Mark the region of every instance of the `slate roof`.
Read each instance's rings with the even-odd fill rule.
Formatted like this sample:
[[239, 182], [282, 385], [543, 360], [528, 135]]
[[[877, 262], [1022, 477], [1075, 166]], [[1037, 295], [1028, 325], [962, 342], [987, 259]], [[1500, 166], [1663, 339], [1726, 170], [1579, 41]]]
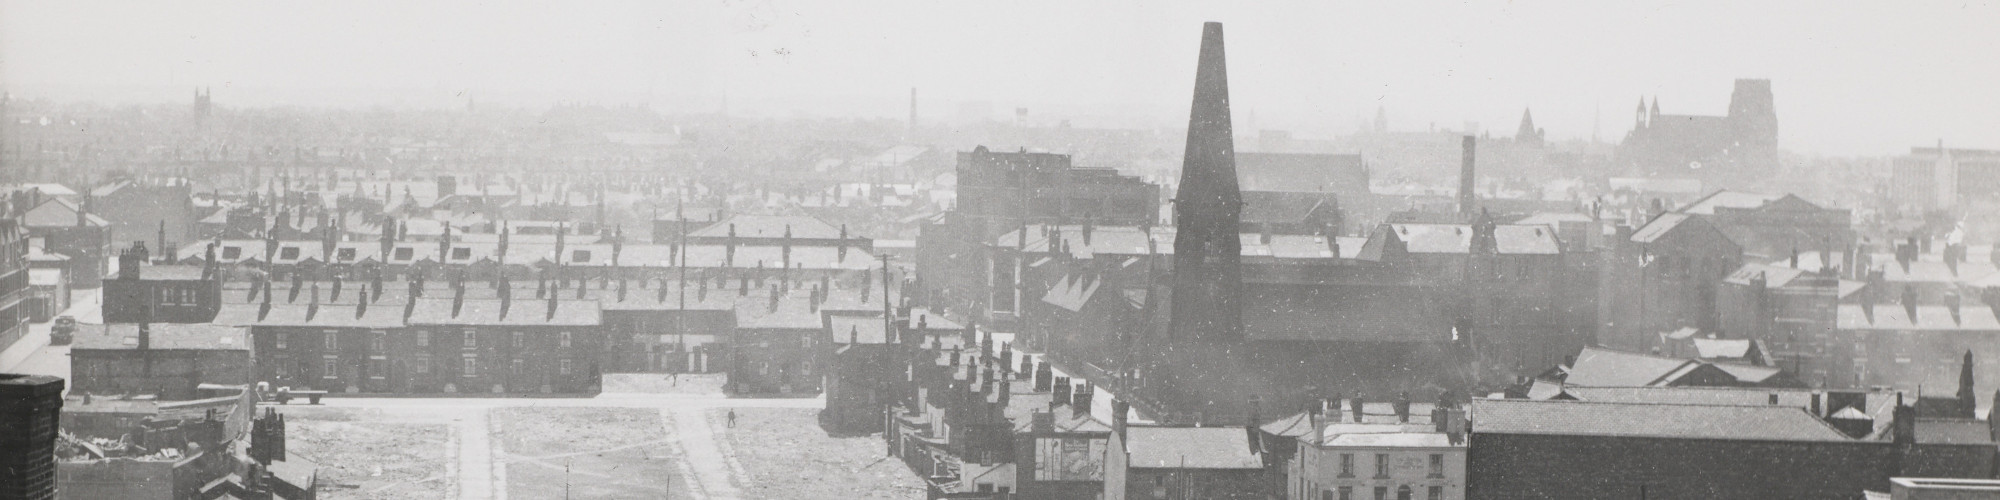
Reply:
[[1746, 339], [1718, 339], [1696, 338], [1692, 340], [1698, 358], [1743, 358], [1749, 354], [1753, 341]]
[[[76, 205], [66, 200], [55, 198], [49, 198], [41, 204], [27, 211], [22, 218], [23, 224], [28, 227], [73, 227], [77, 225], [76, 213], [78, 209]], [[85, 214], [86, 225], [97, 227], [106, 227], [110, 225], [108, 221], [93, 214]]]
[[1793, 408], [1809, 408], [1814, 391], [1806, 389], [1783, 389], [1728, 387], [1592, 387], [1570, 386], [1563, 391], [1580, 400], [1591, 402], [1755, 406], [1768, 406], [1770, 396], [1777, 395], [1779, 399], [1778, 405]]
[[[1465, 224], [1437, 224], [1399, 223], [1389, 225], [1397, 238], [1401, 239], [1409, 253], [1441, 253], [1462, 254], [1471, 252], [1472, 226]], [[1560, 246], [1552, 229], [1541, 225], [1500, 224], [1495, 226], [1496, 252], [1502, 254], [1538, 254], [1551, 255], [1560, 253]]]
[[1776, 406], [1691, 405], [1485, 399], [1476, 399], [1471, 403], [1472, 431], [1476, 434], [1514, 434], [1728, 440], [1844, 442], [1851, 439], [1807, 412], [1796, 407]]
[[[1439, 448], [1464, 447], [1463, 443], [1453, 443], [1450, 437], [1443, 432], [1421, 431], [1414, 432], [1346, 433], [1326, 436], [1321, 446], [1334, 447], [1403, 448]], [[1411, 427], [1428, 427], [1426, 426], [1407, 426]]]
[[1242, 195], [1244, 203], [1240, 217], [1243, 223], [1300, 223], [1309, 215], [1319, 210], [1336, 208], [1338, 204], [1332, 194], [1299, 192], [1251, 191], [1246, 190]]
[[813, 311], [805, 293], [798, 291], [780, 297], [777, 311], [771, 310], [767, 291], [765, 296], [757, 300], [738, 301], [736, 309], [737, 327], [743, 329], [820, 329], [824, 327], [820, 313]]
[[1915, 427], [1917, 442], [1921, 444], [1978, 445], [1992, 446], [1995, 442], [1990, 433], [1987, 422], [1974, 419], [1955, 419], [1919, 418]]
[[1671, 380], [1670, 376], [1683, 371], [1690, 365], [1699, 364], [1697, 361], [1612, 350], [1595, 347], [1585, 347], [1569, 369], [1565, 385], [1577, 386], [1644, 387]]
[[[726, 238], [729, 234], [731, 224], [735, 225], [736, 236], [740, 238], [779, 238], [784, 237], [786, 226], [790, 226], [792, 237], [806, 239], [836, 239], [841, 236], [838, 228], [815, 217], [799, 215], [788, 216], [772, 215], [738, 214], [689, 233], [689, 237], [718, 238]], [[850, 232], [849, 237], [854, 238], [859, 236]]]
[[1778, 195], [1737, 191], [1723, 190], [1711, 194], [1682, 208], [1679, 212], [1688, 214], [1713, 215], [1717, 207], [1740, 208], [1756, 208], [1761, 207], [1770, 202], [1783, 198], [1785, 195]]
[[[613, 244], [567, 241], [562, 256], [556, 256], [554, 242], [522, 241], [531, 237], [511, 237], [505, 261], [508, 266], [559, 262], [577, 267], [604, 267], [611, 262]], [[767, 269], [780, 268], [784, 255], [783, 245], [736, 245], [732, 262], [725, 244], [686, 245], [686, 263], [691, 269], [722, 268], [748, 269], [757, 267], [760, 260]], [[331, 254], [336, 263], [358, 262], [370, 259], [396, 264], [439, 260], [438, 242], [405, 241], [394, 243], [386, 260], [377, 241], [339, 242]], [[818, 246], [793, 246], [791, 252], [793, 266], [807, 270], [866, 270], [876, 265], [873, 254], [858, 247], [850, 247], [842, 260], [838, 247]], [[626, 244], [619, 250], [618, 267], [667, 268], [678, 252], [667, 244]], [[265, 241], [254, 239], [222, 240], [218, 250], [218, 261], [224, 263], [265, 259]], [[474, 263], [484, 259], [499, 260], [497, 241], [453, 241], [450, 247], [466, 249], [466, 258], [447, 257], [450, 264]], [[298, 248], [297, 257], [286, 259], [281, 251], [273, 255], [272, 260], [281, 264], [295, 263], [307, 259], [319, 260], [323, 255], [321, 242], [314, 240], [288, 240], [279, 243], [279, 248]], [[205, 253], [206, 240], [181, 247], [175, 254], [177, 259], [199, 258]], [[240, 253], [235, 259], [222, 257], [230, 246], [238, 248]], [[340, 260], [340, 249], [352, 249], [352, 260]], [[410, 249], [410, 259], [396, 258], [397, 249]]]
[[[403, 326], [402, 313], [405, 302], [384, 300], [370, 303], [362, 316], [356, 317], [356, 306], [349, 295], [344, 294], [344, 298], [349, 298], [350, 302], [338, 304], [322, 303], [310, 319], [306, 315], [311, 306], [304, 302], [284, 303], [280, 300], [275, 300], [269, 313], [258, 319], [261, 304], [225, 304], [212, 322], [219, 325], [245, 326], [356, 328], [389, 329]], [[285, 292], [273, 289], [279, 294]]]
[[1648, 243], [1655, 242], [1690, 218], [1688, 214], [1678, 213], [1667, 213], [1657, 216], [1634, 232], [1631, 238], [1632, 242]]
[[1275, 285], [1247, 287], [1242, 301], [1245, 335], [1254, 340], [1277, 341], [1332, 341], [1428, 342], [1438, 340], [1448, 333], [1450, 326], [1421, 291], [1407, 287], [1296, 287]]
[[1066, 275], [1059, 279], [1044, 295], [1041, 300], [1046, 303], [1062, 308], [1071, 312], [1079, 312], [1104, 283], [1100, 277]]
[[[529, 326], [593, 326], [601, 324], [601, 310], [596, 300], [557, 300], [556, 314], [551, 319], [547, 313], [548, 300], [529, 297], [513, 299], [504, 318], [500, 316], [501, 300], [464, 300], [456, 317], [452, 313], [452, 298], [425, 298], [419, 299], [407, 323], [412, 326], [423, 325], [456, 325], [469, 326], [492, 325]], [[400, 313], [402, 304], [390, 306]]]
[[1747, 286], [1760, 274], [1765, 278], [1767, 288], [1782, 288], [1798, 277], [1805, 274], [1804, 270], [1774, 265], [1758, 264], [1747, 264], [1728, 274], [1724, 281], [1731, 284]]
[[1133, 426], [1127, 428], [1125, 447], [1129, 455], [1128, 465], [1132, 468], [1179, 469], [1257, 469], [1263, 467], [1262, 460], [1251, 451], [1246, 431], [1239, 427], [1153, 427]]
[[[149, 326], [149, 343], [151, 349], [229, 350], [249, 350], [246, 329], [227, 325], [155, 323]], [[133, 323], [115, 323], [106, 325], [78, 324], [73, 339], [73, 349], [84, 350], [131, 350], [137, 348], [138, 325]]]
[[831, 325], [828, 331], [828, 340], [835, 345], [842, 345], [849, 344], [851, 339], [863, 344], [884, 344], [888, 342], [887, 331], [882, 317], [878, 316], [870, 317], [837, 315], [828, 317]]
[[1838, 309], [1837, 326], [1845, 330], [1902, 331], [1957, 331], [1980, 332], [2000, 331], [2000, 319], [1996, 319], [1993, 310], [1983, 305], [1974, 305], [1969, 301], [1960, 307], [1959, 321], [1954, 321], [1947, 305], [1919, 305], [1916, 309], [1918, 313], [1914, 324], [1910, 319], [1907, 311], [1901, 304], [1879, 303], [1873, 306], [1872, 319], [1862, 304], [1839, 304]]

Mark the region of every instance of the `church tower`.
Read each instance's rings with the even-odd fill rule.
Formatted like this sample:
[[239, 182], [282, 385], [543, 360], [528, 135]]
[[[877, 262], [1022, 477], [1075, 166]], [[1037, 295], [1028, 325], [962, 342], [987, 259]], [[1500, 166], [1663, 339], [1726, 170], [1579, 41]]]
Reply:
[[1236, 340], [1242, 336], [1239, 222], [1242, 202], [1235, 166], [1222, 25], [1214, 21], [1204, 25], [1182, 172], [1174, 207], [1176, 233], [1169, 334], [1175, 341], [1200, 340]]

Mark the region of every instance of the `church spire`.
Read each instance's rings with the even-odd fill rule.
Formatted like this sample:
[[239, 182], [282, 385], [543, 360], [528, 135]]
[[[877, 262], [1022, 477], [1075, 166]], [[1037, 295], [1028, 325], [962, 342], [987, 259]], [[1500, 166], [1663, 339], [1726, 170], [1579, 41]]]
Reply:
[[1242, 201], [1235, 168], [1222, 24], [1213, 22], [1204, 25], [1185, 151], [1183, 169], [1174, 208], [1177, 226], [1173, 295], [1175, 303], [1170, 320], [1170, 334], [1177, 339], [1232, 339], [1241, 335], [1239, 223]]

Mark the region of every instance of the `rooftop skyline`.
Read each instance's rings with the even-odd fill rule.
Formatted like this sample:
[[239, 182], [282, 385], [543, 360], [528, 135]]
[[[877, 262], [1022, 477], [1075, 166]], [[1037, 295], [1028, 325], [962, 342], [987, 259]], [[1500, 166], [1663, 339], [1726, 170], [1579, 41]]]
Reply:
[[1553, 139], [1622, 139], [1639, 96], [1658, 97], [1665, 114], [1724, 115], [1733, 78], [1772, 79], [1784, 149], [1813, 153], [1882, 155], [1942, 140], [1949, 146], [1999, 148], [1988, 132], [2000, 129], [2000, 101], [1984, 90], [2000, 86], [2000, 63], [1973, 55], [2000, 48], [2000, 4], [1985, 2], [1864, 5], [1830, 9], [1803, 3], [1462, 3], [1193, 5], [1126, 2], [949, 5], [925, 2], [814, 3], [773, 1], [658, 4], [628, 1], [559, 7], [516, 2], [282, 4], [213, 0], [157, 5], [91, 1], [48, 4], [0, 0], [0, 87], [22, 97], [115, 102], [183, 102], [196, 87], [212, 87], [221, 106], [383, 106], [460, 107], [473, 102], [535, 107], [555, 102], [642, 104], [669, 113], [726, 111], [737, 116], [905, 117], [911, 88], [919, 89], [919, 114], [930, 123], [949, 122], [964, 102], [986, 102], [997, 119], [1022, 106], [1041, 124], [1067, 119], [1077, 126], [1172, 128], [1184, 123], [1199, 23], [1223, 21], [1232, 32], [1233, 105], [1240, 134], [1275, 128], [1309, 138], [1351, 132], [1383, 107], [1393, 130], [1457, 129], [1472, 121], [1494, 135], [1511, 135], [1525, 108]]

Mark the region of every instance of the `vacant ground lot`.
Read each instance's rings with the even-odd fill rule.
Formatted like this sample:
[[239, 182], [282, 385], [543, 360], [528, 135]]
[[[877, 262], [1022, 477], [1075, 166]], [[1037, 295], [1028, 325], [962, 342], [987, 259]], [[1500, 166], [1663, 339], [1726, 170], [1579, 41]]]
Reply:
[[885, 449], [879, 436], [844, 438], [829, 437], [816, 423], [817, 409], [783, 408], [735, 408], [736, 426], [725, 428], [728, 409], [710, 409], [708, 421], [728, 438], [717, 440], [724, 453], [733, 456], [736, 466], [740, 466], [738, 484], [746, 498], [795, 499], [916, 499], [925, 497], [922, 481], [897, 460], [885, 458]]
[[686, 498], [689, 491], [678, 462], [679, 455], [658, 410], [627, 408], [580, 408], [517, 407], [492, 409], [494, 458], [506, 462], [506, 487], [509, 498], [532, 499], [550, 498], [631, 499]]
[[312, 408], [280, 408], [286, 414], [288, 431], [287, 448], [291, 454], [320, 463], [319, 475], [322, 486], [319, 497], [328, 500], [359, 499], [450, 499], [456, 492], [446, 466], [452, 459], [451, 428], [444, 423], [417, 423], [398, 416], [365, 409], [316, 407]]

